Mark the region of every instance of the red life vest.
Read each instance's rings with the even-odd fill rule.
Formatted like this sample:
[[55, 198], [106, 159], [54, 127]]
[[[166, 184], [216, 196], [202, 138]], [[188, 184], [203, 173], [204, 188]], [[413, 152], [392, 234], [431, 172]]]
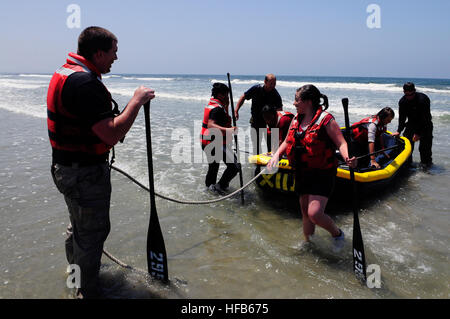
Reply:
[[277, 126], [276, 126], [277, 128], [283, 116], [287, 116], [291, 119], [294, 118], [295, 115], [293, 113], [284, 111], [277, 111]]
[[62, 93], [65, 81], [67, 80], [68, 76], [76, 72], [93, 72], [100, 80], [101, 76], [94, 65], [83, 57], [70, 52], [66, 63], [55, 72], [50, 82], [47, 97], [47, 121], [49, 138], [54, 154], [58, 152], [70, 152], [83, 153], [91, 155], [104, 155], [113, 147], [102, 142], [92, 131], [91, 128], [83, 125], [81, 118], [70, 113], [63, 104], [62, 99]]
[[[300, 126], [300, 121], [298, 119], [298, 114], [293, 118], [287, 139], [288, 146], [286, 152], [290, 163], [298, 163], [303, 168], [308, 169], [321, 169], [325, 170], [337, 167], [337, 160], [335, 156], [335, 146], [326, 131], [325, 126], [333, 117], [330, 113], [319, 109], [304, 132]], [[304, 137], [300, 141], [303, 151], [300, 156], [300, 158], [296, 158], [295, 151], [296, 142], [295, 137], [296, 132], [304, 133]]]
[[[217, 107], [223, 108], [225, 112], [227, 115], [227, 122], [224, 127], [231, 127], [231, 118], [225, 108], [221, 105], [219, 100], [212, 98], [211, 98], [207, 106], [205, 107], [204, 112], [204, 116], [202, 124], [201, 134], [200, 137], [201, 143], [203, 147], [211, 143], [211, 136], [209, 131], [208, 126], [209, 115], [211, 111], [212, 110]], [[226, 142], [226, 137], [225, 133], [222, 132], [223, 139], [223, 143], [225, 146]]]
[[368, 132], [367, 125], [364, 125], [370, 123], [375, 123], [377, 128], [376, 133], [376, 137], [379, 137], [382, 133], [386, 132], [386, 126], [382, 124], [382, 123], [376, 115], [375, 115], [368, 117], [361, 120], [351, 125], [352, 132], [352, 136], [354, 140], [360, 143], [367, 143], [368, 139]]
[[[293, 113], [284, 111], [277, 111], [277, 122], [275, 128], [280, 128], [279, 125], [280, 122], [283, 117], [286, 116], [290, 118], [291, 120], [293, 119], [295, 115]], [[285, 136], [283, 138], [282, 133], [283, 132], [279, 132], [280, 145], [284, 140]], [[270, 128], [268, 124], [267, 126], [267, 134], [271, 134], [271, 126]]]

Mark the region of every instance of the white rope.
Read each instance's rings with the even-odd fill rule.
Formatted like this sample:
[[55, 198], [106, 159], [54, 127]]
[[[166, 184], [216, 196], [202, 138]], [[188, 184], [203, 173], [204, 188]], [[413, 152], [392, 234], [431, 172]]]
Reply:
[[[163, 199], [174, 202], [184, 204], [209, 204], [221, 201], [229, 198], [235, 195], [247, 187], [252, 183], [260, 176], [267, 171], [264, 169], [258, 174], [242, 187], [231, 193], [225, 196], [216, 199], [204, 201], [185, 201], [177, 199], [170, 198], [164, 195], [159, 194], [155, 192], [155, 195]], [[139, 182], [128, 174], [122, 170], [112, 165], [110, 165], [111, 168], [117, 171], [127, 177], [139, 186], [147, 191], [151, 191], [147, 187]]]
[[116, 257], [114, 256], [105, 249], [103, 249], [103, 253], [110, 259], [117, 264], [122, 267], [128, 269], [135, 271], [136, 271], [145, 275], [149, 275], [148, 271], [138, 268], [136, 268], [125, 263]]
[[[186, 201], [170, 198], [166, 196], [159, 194], [155, 192], [155, 195], [163, 199], [174, 202], [184, 204], [209, 204], [221, 201], [229, 198], [235, 195], [247, 187], [266, 171], [266, 167], [263, 170], [242, 187], [231, 193], [223, 197], [217, 199], [204, 201]], [[136, 268], [125, 263], [110, 253], [105, 249], [103, 249], [103, 252], [107, 257], [120, 266], [124, 268], [136, 271], [143, 274], [148, 275], [148, 272], [142, 269]], [[149, 188], [139, 182], [128, 174], [122, 170], [116, 167], [111, 164], [110, 167], [120, 173], [127, 177], [139, 186], [149, 192]]]

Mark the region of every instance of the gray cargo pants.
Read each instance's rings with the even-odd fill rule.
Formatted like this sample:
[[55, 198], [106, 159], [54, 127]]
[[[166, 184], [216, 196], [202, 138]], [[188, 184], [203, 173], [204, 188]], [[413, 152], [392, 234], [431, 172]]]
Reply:
[[58, 189], [64, 196], [69, 212], [69, 216], [72, 227], [72, 231], [68, 233], [69, 235], [65, 242], [66, 256], [69, 264], [75, 264], [79, 266], [81, 271], [81, 287], [80, 291], [84, 298], [98, 297], [98, 277], [104, 243], [110, 231], [110, 222], [109, 215], [111, 191], [110, 171], [108, 163], [95, 165], [83, 167], [69, 166], [65, 166], [57, 164], [52, 165], [51, 170], [53, 179]]

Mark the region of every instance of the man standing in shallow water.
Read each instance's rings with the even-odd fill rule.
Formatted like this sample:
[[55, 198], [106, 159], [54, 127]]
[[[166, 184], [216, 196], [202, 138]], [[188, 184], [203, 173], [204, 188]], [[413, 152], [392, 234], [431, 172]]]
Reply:
[[[427, 95], [416, 91], [414, 83], [410, 82], [406, 82], [403, 87], [404, 96], [399, 101], [399, 122], [397, 132], [392, 135], [398, 136], [405, 128], [404, 136], [408, 138], [411, 143], [412, 149], [413, 151], [415, 142], [420, 141], [419, 149], [420, 157], [420, 163], [423, 167], [428, 168], [432, 166], [432, 150], [433, 128], [432, 118], [430, 108], [430, 100]], [[412, 162], [412, 153], [409, 161]]]
[[111, 189], [110, 170], [108, 163], [109, 150], [124, 137], [131, 127], [142, 105], [155, 97], [154, 91], [142, 86], [138, 88], [122, 113], [118, 115], [112, 107], [113, 101], [111, 95], [101, 80], [101, 75], [109, 72], [113, 63], [117, 58], [117, 38], [109, 31], [100, 27], [87, 27], [79, 36], [77, 54], [70, 53], [66, 63], [54, 73], [50, 83], [47, 96], [48, 132], [52, 150], [51, 174], [58, 189], [64, 196], [68, 208], [71, 225], [68, 229], [68, 237], [66, 241], [66, 256], [69, 263], [79, 265], [81, 273], [81, 287], [77, 292], [77, 298], [97, 298], [101, 296], [98, 285], [98, 277], [103, 249], [103, 245], [110, 231], [110, 221], [109, 216]]
[[235, 113], [236, 120], [239, 120], [239, 110], [246, 100], [252, 99], [251, 112], [251, 117], [250, 121], [251, 127], [251, 135], [254, 154], [259, 154], [261, 151], [261, 143], [262, 137], [259, 129], [263, 129], [261, 132], [265, 137], [269, 151], [271, 148], [270, 141], [267, 137], [266, 123], [263, 116], [262, 111], [263, 107], [267, 105], [277, 111], [281, 111], [283, 106], [281, 96], [275, 88], [276, 84], [276, 76], [270, 73], [265, 76], [264, 85], [257, 84], [253, 86], [241, 96], [236, 106]]

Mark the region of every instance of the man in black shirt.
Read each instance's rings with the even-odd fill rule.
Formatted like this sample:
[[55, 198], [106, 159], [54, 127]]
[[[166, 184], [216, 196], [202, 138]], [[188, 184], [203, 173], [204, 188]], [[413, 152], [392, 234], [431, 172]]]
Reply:
[[[408, 82], [403, 85], [404, 96], [399, 101], [399, 123], [397, 132], [392, 135], [399, 135], [405, 128], [404, 136], [408, 138], [412, 145], [412, 151], [414, 148], [414, 142], [421, 140], [420, 141], [419, 149], [421, 161], [421, 165], [425, 167], [430, 167], [432, 164], [432, 149], [433, 129], [432, 118], [430, 110], [430, 100], [428, 96], [415, 90], [415, 86], [412, 82]], [[413, 160], [411, 155], [410, 162]]]
[[263, 116], [262, 111], [263, 107], [267, 105], [272, 108], [278, 111], [282, 111], [282, 99], [278, 92], [275, 88], [276, 84], [276, 77], [272, 74], [267, 74], [264, 81], [264, 85], [254, 85], [241, 96], [236, 106], [235, 113], [236, 120], [239, 120], [239, 110], [246, 100], [252, 99], [251, 112], [251, 119], [250, 119], [253, 149], [255, 154], [259, 154], [261, 151], [261, 143], [262, 137], [260, 133], [260, 129], [266, 140], [268, 149], [270, 152], [270, 140], [267, 139], [266, 123]]
[[80, 34], [77, 54], [70, 52], [66, 63], [55, 72], [50, 82], [47, 97], [48, 131], [52, 152], [51, 174], [57, 188], [63, 195], [69, 211], [70, 225], [67, 232], [66, 247], [66, 256], [69, 264], [79, 266], [81, 281], [77, 291], [77, 298], [95, 298], [101, 296], [98, 285], [98, 277], [104, 243], [110, 231], [110, 222], [109, 215], [111, 191], [110, 170], [107, 160], [109, 151], [118, 141], [122, 139], [131, 127], [142, 105], [155, 97], [153, 90], [142, 86], [138, 88], [122, 113], [116, 116], [113, 111], [111, 95], [101, 81], [101, 75], [109, 72], [112, 64], [117, 58], [117, 38], [108, 30], [98, 27], [89, 27]]

